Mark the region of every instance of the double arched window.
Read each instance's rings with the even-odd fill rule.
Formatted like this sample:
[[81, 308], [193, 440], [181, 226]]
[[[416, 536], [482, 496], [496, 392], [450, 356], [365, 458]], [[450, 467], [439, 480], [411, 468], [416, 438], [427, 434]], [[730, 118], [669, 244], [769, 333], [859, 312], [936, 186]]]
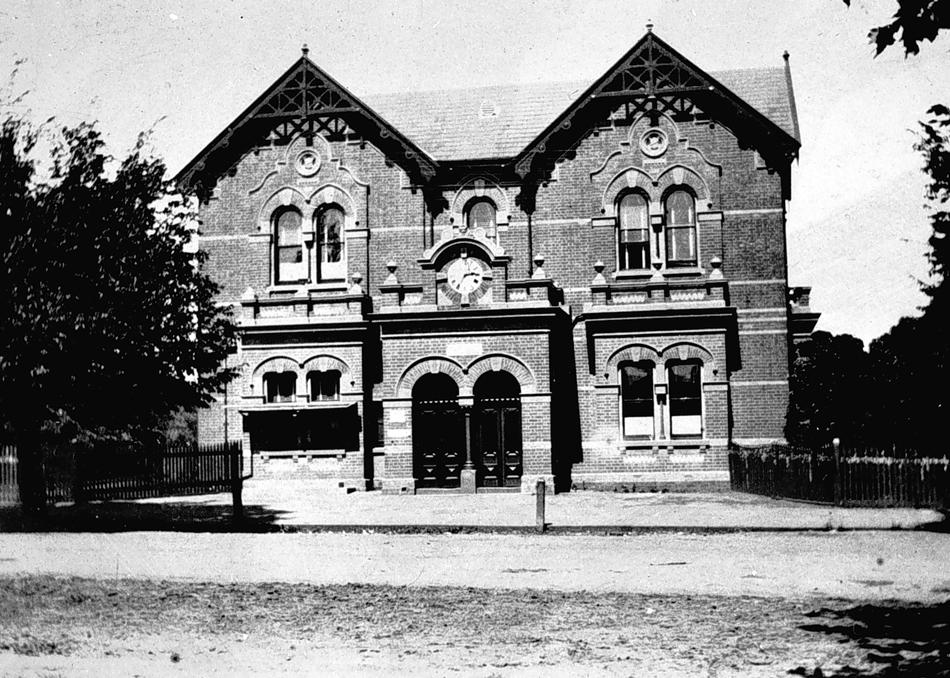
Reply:
[[[346, 280], [346, 272], [344, 234], [345, 224], [345, 213], [339, 205], [329, 204], [322, 207], [314, 214], [312, 227], [305, 229], [303, 216], [299, 209], [293, 206], [282, 208], [274, 213], [273, 220], [274, 246], [274, 283], [279, 284], [297, 284], [309, 282], [329, 282]], [[311, 253], [316, 239], [316, 254]]]
[[638, 191], [632, 191], [622, 194], [617, 204], [618, 226], [618, 271], [648, 270], [654, 260], [663, 261], [664, 256], [661, 246], [665, 248], [665, 263], [667, 267], [694, 267], [698, 264], [697, 245], [696, 208], [695, 196], [686, 188], [676, 188], [668, 194], [663, 201], [665, 236], [661, 239], [658, 234], [655, 246], [651, 248], [651, 234], [650, 203], [646, 195]]
[[623, 195], [618, 204], [619, 225], [618, 238], [618, 270], [639, 270], [648, 269], [650, 265], [649, 204], [647, 198], [639, 192], [631, 192]]
[[[703, 436], [702, 370], [703, 364], [699, 359], [684, 360], [667, 360], [661, 371], [657, 371], [652, 361], [622, 362], [618, 365], [618, 380], [620, 391], [620, 427], [623, 438], [627, 440], [644, 440], [674, 438], [694, 438]], [[654, 385], [654, 377], [662, 378], [665, 372], [666, 384]]]
[[676, 189], [667, 195], [665, 203], [666, 261], [669, 267], [697, 266], [696, 216], [695, 199], [691, 193], [684, 189]]

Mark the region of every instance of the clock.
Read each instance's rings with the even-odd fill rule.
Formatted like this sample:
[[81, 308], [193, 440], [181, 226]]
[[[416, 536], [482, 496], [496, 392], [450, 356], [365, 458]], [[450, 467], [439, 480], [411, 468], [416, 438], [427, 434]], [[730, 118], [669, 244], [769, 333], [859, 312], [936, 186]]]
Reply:
[[447, 277], [447, 283], [451, 289], [463, 295], [469, 295], [474, 292], [481, 286], [483, 278], [483, 270], [478, 260], [473, 258], [466, 257], [454, 260], [449, 266], [446, 273]]
[[444, 301], [439, 303], [458, 304], [465, 306], [475, 303], [484, 296], [488, 289], [492, 276], [492, 272], [488, 264], [478, 257], [468, 256], [467, 252], [463, 250], [458, 257], [449, 262], [442, 270], [442, 274], [438, 277], [443, 286], [440, 295]]

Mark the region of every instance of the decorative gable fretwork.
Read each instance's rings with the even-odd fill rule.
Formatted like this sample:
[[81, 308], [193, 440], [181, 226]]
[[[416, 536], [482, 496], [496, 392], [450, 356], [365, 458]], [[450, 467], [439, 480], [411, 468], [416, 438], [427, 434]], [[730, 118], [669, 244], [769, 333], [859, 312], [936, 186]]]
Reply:
[[201, 197], [208, 197], [219, 176], [231, 169], [246, 153], [263, 144], [283, 145], [302, 135], [306, 137], [321, 135], [329, 140], [370, 141], [393, 162], [403, 168], [414, 183], [425, 184], [432, 180], [438, 168], [436, 162], [411, 141], [309, 60], [306, 48], [303, 56], [178, 174], [177, 180], [180, 185], [196, 190]]
[[346, 120], [338, 116], [315, 116], [308, 118], [294, 118], [282, 121], [272, 129], [267, 138], [268, 142], [277, 145], [286, 145], [298, 137], [311, 138], [321, 135], [329, 141], [341, 141], [358, 138], [358, 134], [347, 124]]
[[514, 159], [514, 172], [529, 184], [545, 180], [560, 156], [567, 154], [589, 132], [615, 117], [619, 104], [625, 107], [625, 121], [630, 122], [644, 115], [655, 125], [663, 114], [678, 122], [713, 120], [731, 128], [743, 146], [754, 147], [776, 170], [797, 156], [799, 142], [777, 125], [677, 52], [649, 31], [627, 54], [590, 87]]
[[356, 112], [360, 110], [336, 88], [329, 85], [327, 78], [321, 76], [303, 62], [271, 95], [258, 104], [251, 114], [256, 117], [307, 117], [312, 114], [329, 115]]
[[651, 95], [658, 92], [696, 90], [707, 88], [711, 85], [693, 71], [684, 67], [683, 62], [659, 46], [655, 40], [647, 40], [640, 49], [630, 54], [619, 70], [615, 67], [613, 76], [599, 89], [600, 93], [609, 94], [622, 94]]

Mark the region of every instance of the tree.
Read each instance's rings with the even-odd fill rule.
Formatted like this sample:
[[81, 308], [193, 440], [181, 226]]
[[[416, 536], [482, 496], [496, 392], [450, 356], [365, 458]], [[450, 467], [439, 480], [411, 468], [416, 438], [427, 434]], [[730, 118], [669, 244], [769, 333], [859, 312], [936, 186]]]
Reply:
[[[933, 42], [941, 30], [950, 28], [950, 0], [898, 0], [898, 7], [891, 22], [871, 29], [868, 37], [875, 46], [878, 55], [896, 42], [898, 33], [906, 54], [918, 54], [919, 44], [925, 40]], [[843, 0], [849, 8], [852, 0]]]
[[926, 195], [934, 207], [930, 217], [933, 232], [928, 241], [930, 249], [928, 255], [933, 281], [922, 287], [931, 300], [926, 311], [939, 314], [947, 319], [950, 292], [948, 290], [950, 266], [950, 211], [946, 208], [950, 202], [950, 109], [942, 105], [935, 105], [928, 110], [929, 119], [921, 122], [922, 136], [915, 148], [924, 157], [924, 171], [929, 177]]
[[106, 438], [141, 438], [157, 430], [174, 411], [202, 406], [234, 375], [219, 368], [234, 342], [234, 328], [228, 313], [213, 302], [218, 286], [199, 268], [206, 255], [186, 251], [196, 222], [194, 211], [165, 178], [165, 165], [147, 152], [144, 134], [129, 156], [117, 163], [104, 153], [104, 142], [93, 124], [64, 129], [52, 140], [51, 171], [42, 177], [31, 157], [38, 135], [24, 121], [7, 118], [0, 129], [0, 241], [4, 283], [0, 303], [0, 415], [5, 433], [17, 443], [20, 459], [21, 498], [26, 509], [40, 512], [46, 503], [41, 450], [43, 443]]
[[847, 446], [865, 443], [868, 426], [867, 406], [870, 381], [867, 356], [862, 341], [850, 335], [835, 335], [819, 330], [807, 341], [798, 345], [790, 376], [790, 398], [785, 429], [786, 437], [792, 444], [811, 447], [827, 446], [835, 438], [840, 438]]

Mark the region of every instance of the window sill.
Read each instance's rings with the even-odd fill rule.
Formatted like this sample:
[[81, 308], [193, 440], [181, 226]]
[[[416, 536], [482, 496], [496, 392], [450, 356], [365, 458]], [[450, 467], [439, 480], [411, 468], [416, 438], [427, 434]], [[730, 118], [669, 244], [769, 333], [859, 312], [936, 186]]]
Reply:
[[309, 449], [306, 450], [254, 451], [260, 455], [260, 460], [265, 462], [271, 459], [292, 459], [296, 460], [300, 459], [305, 460], [319, 458], [334, 458], [343, 459], [346, 455], [345, 449], [333, 449], [317, 450]]
[[690, 276], [701, 276], [705, 274], [704, 269], [694, 266], [685, 266], [683, 267], [669, 267], [661, 269], [662, 274], [667, 277], [674, 277], [681, 276], [685, 277]]
[[694, 449], [699, 448], [702, 452], [710, 447], [709, 441], [702, 437], [694, 437], [692, 438], [658, 439], [656, 440], [637, 440], [627, 439], [623, 440], [623, 444], [626, 451], [631, 452], [641, 452], [651, 450], [657, 453], [660, 449], [671, 450], [682, 448]]
[[653, 275], [653, 271], [648, 269], [627, 269], [625, 270], [618, 270], [613, 275], [614, 279], [621, 280], [633, 279], [635, 280], [640, 279], [644, 280], [648, 279]]
[[344, 292], [348, 290], [348, 286], [344, 280], [333, 281], [313, 283], [306, 281], [302, 281], [295, 283], [283, 283], [270, 285], [265, 291], [268, 295], [277, 296], [293, 296], [302, 292], [335, 292], [340, 291]]

